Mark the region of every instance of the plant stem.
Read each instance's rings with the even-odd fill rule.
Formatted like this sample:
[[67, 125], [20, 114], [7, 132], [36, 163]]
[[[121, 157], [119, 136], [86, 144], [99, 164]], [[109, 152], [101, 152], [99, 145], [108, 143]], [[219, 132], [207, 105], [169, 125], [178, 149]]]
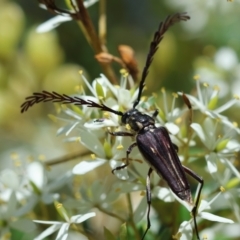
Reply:
[[94, 239], [91, 233], [81, 230], [79, 226], [78, 225], [74, 223], [75, 224], [71, 224], [72, 229], [81, 233], [86, 236], [88, 236], [86, 237], [90, 240], [94, 240]]
[[49, 160], [46, 163], [47, 166], [50, 166], [58, 164], [68, 162], [66, 161], [71, 161], [79, 157], [83, 157], [88, 155], [89, 153], [90, 155], [90, 151], [88, 150], [84, 150], [86, 151], [80, 151], [75, 153], [69, 154], [67, 154], [63, 156]]
[[96, 207], [102, 212], [112, 217], [116, 218], [122, 222], [125, 222], [125, 219], [121, 217], [114, 213], [108, 211], [104, 209], [97, 205]]
[[[81, 22], [83, 31], [84, 32], [86, 37], [93, 49], [96, 55], [102, 52], [106, 52], [106, 47], [102, 45], [98, 36], [95, 29], [90, 17], [84, 5], [82, 0], [77, 0], [78, 10], [79, 8], [80, 18]], [[118, 82], [114, 72], [110, 64], [104, 63], [100, 63], [104, 71], [104, 72], [112, 83], [117, 84]]]
[[138, 239], [140, 240], [141, 238], [141, 237], [138, 231], [134, 222], [133, 215], [133, 211], [131, 199], [130, 193], [128, 193], [126, 194], [127, 200], [129, 211], [129, 223], [132, 227], [134, 231], [135, 235], [136, 238], [134, 239]]
[[106, 42], [106, 36], [107, 32], [106, 23], [106, 0], [100, 0], [99, 3], [100, 4], [99, 9], [99, 15], [100, 15], [98, 24], [99, 30], [99, 38], [102, 46], [105, 46]]

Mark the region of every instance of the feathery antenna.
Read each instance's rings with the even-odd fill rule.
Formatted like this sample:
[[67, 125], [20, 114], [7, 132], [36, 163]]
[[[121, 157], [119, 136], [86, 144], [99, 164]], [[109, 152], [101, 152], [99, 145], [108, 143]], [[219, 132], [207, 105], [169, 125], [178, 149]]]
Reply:
[[26, 97], [26, 101], [21, 105], [21, 113], [27, 111], [29, 107], [31, 107], [35, 104], [42, 102], [60, 102], [63, 104], [85, 105], [88, 107], [91, 107], [98, 108], [103, 111], [111, 112], [118, 115], [122, 116], [124, 114], [120, 111], [116, 111], [110, 108], [103, 104], [99, 104], [94, 102], [90, 100], [84, 100], [78, 97], [71, 97], [65, 94], [61, 94], [54, 92], [43, 91], [39, 93], [37, 92], [33, 93], [33, 95]]
[[143, 89], [145, 85], [145, 81], [149, 71], [149, 68], [153, 60], [154, 55], [158, 49], [158, 46], [161, 41], [163, 38], [163, 34], [167, 31], [169, 27], [178, 22], [183, 21], [189, 20], [191, 18], [186, 14], [188, 13], [176, 13], [176, 14], [168, 16], [165, 20], [165, 21], [160, 23], [158, 30], [155, 32], [154, 37], [150, 45], [150, 49], [146, 60], [145, 66], [143, 70], [141, 80], [139, 86], [139, 91], [138, 96], [136, 101], [134, 102], [133, 107], [134, 108], [139, 104]]

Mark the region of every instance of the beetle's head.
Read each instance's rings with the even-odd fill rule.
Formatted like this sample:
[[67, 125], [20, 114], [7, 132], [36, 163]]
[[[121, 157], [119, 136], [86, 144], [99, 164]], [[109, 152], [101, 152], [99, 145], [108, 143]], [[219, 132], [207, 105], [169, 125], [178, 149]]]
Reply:
[[135, 114], [138, 113], [138, 110], [134, 109], [130, 109], [130, 110], [126, 112], [122, 115], [121, 122], [124, 124], [130, 124], [131, 121], [130, 118], [134, 117]]
[[143, 126], [141, 122], [142, 119], [141, 119], [143, 115], [136, 109], [130, 109], [130, 110], [124, 113], [121, 120], [122, 122], [122, 124], [129, 124], [129, 125], [133, 131], [137, 132], [141, 129], [142, 129]]

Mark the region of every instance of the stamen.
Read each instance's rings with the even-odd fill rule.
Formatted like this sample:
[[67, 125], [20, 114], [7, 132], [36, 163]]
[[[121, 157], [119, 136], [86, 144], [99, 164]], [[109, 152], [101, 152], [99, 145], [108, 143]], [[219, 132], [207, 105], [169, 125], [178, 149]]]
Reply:
[[173, 98], [172, 102], [171, 111], [171, 119], [173, 116], [173, 111], [175, 107], [176, 97], [177, 99], [178, 95], [177, 93], [172, 93]]
[[226, 191], [224, 187], [222, 186], [221, 185], [220, 190], [221, 192], [225, 192]]
[[123, 149], [123, 145], [121, 144], [120, 144], [115, 148], [118, 150], [122, 150]]
[[195, 75], [194, 78], [195, 81], [196, 79], [196, 86], [198, 95], [199, 101], [203, 103], [203, 99], [200, 85], [200, 80], [199, 82], [200, 76], [199, 75]]
[[90, 91], [91, 91], [92, 95], [96, 97], [97, 99], [97, 96], [94, 90], [90, 84], [89, 83], [85, 76], [83, 75], [83, 71], [81, 70], [80, 69], [79, 74], [80, 74], [82, 79]]
[[169, 110], [168, 112], [167, 100], [166, 95], [165, 88], [162, 88], [161, 91], [163, 95], [163, 102], [165, 114], [167, 117]]
[[38, 157], [39, 160], [41, 161], [45, 161], [46, 160], [46, 156], [44, 154], [40, 154]]
[[236, 103], [237, 103], [238, 99], [236, 98], [234, 98], [232, 99], [220, 107], [216, 109], [215, 110], [216, 113], [220, 113], [228, 109]]

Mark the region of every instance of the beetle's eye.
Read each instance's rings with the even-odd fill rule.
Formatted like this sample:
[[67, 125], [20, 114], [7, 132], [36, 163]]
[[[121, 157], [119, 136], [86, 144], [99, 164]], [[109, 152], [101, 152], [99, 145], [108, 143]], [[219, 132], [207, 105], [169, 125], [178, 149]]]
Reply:
[[122, 119], [122, 123], [126, 124], [128, 116], [127, 115], [123, 115]]

